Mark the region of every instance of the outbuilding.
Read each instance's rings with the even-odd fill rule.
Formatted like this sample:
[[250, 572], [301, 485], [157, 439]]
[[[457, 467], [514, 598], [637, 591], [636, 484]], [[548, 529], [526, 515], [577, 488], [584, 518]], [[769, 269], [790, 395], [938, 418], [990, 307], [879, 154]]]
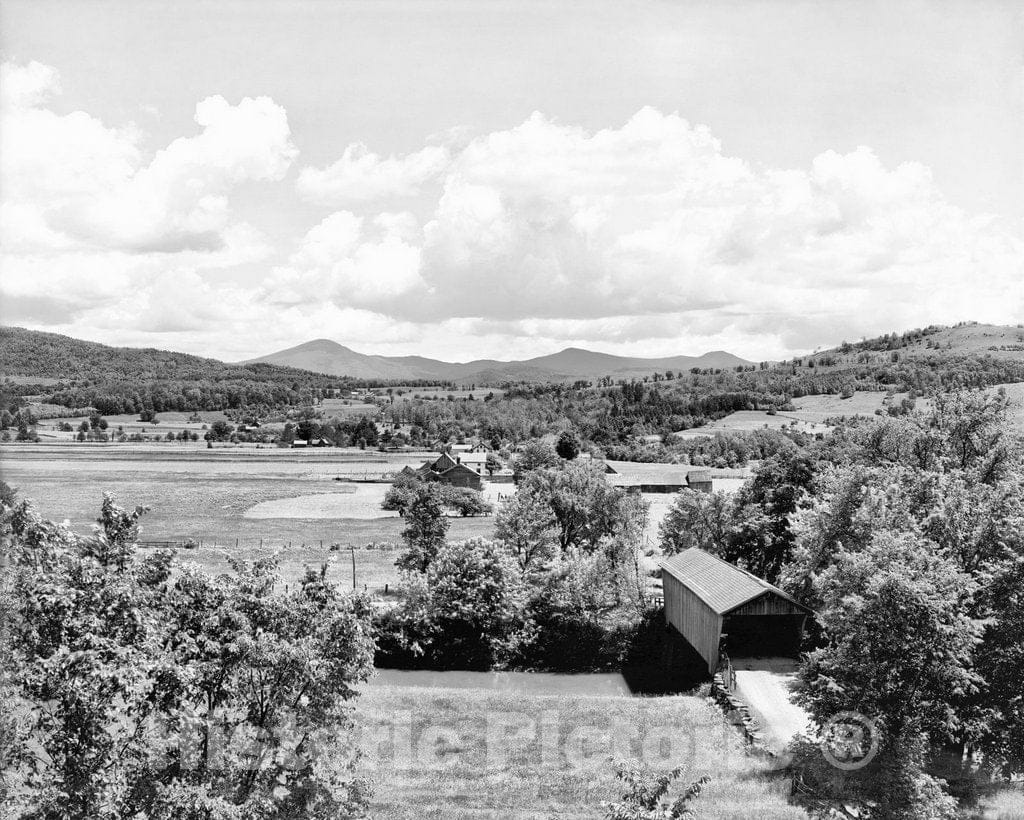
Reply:
[[644, 493], [648, 494], [663, 493], [677, 493], [684, 489], [689, 489], [704, 492], [712, 492], [712, 482], [710, 470], [684, 465], [662, 463], [626, 462], [608, 460], [604, 462], [605, 477], [608, 483], [632, 493]]
[[748, 657], [793, 656], [798, 655], [806, 617], [812, 612], [776, 586], [703, 550], [691, 548], [661, 561], [666, 623], [681, 634], [706, 662], [711, 675], [717, 670], [722, 649], [732, 658]]

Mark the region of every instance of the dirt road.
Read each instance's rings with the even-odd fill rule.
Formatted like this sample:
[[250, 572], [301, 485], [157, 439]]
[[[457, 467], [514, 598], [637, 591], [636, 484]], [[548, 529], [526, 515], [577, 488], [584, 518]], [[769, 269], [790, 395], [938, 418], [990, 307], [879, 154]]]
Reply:
[[796, 676], [796, 661], [785, 658], [759, 658], [755, 659], [735, 659], [733, 663], [736, 674], [736, 695], [746, 704], [763, 729], [766, 742], [774, 751], [781, 752], [795, 735], [805, 730], [809, 722], [809, 715], [792, 701], [792, 686]]

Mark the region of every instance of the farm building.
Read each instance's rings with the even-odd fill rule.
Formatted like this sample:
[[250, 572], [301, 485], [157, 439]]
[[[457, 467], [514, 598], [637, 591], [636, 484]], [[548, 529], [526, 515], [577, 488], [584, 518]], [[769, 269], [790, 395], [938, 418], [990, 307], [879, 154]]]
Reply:
[[687, 488], [703, 492], [712, 492], [712, 481], [710, 471], [703, 468], [696, 468], [688, 465], [611, 461], [604, 461], [606, 478], [610, 484], [624, 489], [629, 492], [650, 493], [675, 493]]
[[296, 439], [292, 441], [291, 448], [317, 447], [323, 447], [332, 446], [332, 442], [330, 440], [322, 438], [315, 438], [310, 440]]
[[414, 472], [424, 481], [435, 481], [458, 487], [466, 487], [477, 490], [482, 490], [482, 482], [483, 464], [481, 464], [478, 472], [474, 465], [460, 463], [466, 454], [455, 454], [443, 452], [436, 460], [426, 462]]
[[482, 476], [486, 476], [486, 453], [482, 453], [467, 451], [452, 453], [457, 463], [465, 466]]
[[666, 622], [678, 631], [705, 660], [712, 675], [716, 671], [722, 648], [733, 658], [757, 656], [794, 656], [798, 653], [806, 617], [812, 612], [775, 586], [698, 548], [692, 548], [661, 561]]

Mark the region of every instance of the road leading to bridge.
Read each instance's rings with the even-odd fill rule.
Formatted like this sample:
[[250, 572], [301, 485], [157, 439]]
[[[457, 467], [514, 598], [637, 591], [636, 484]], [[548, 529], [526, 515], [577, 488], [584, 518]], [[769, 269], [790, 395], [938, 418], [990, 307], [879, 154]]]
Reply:
[[781, 752], [796, 734], [807, 731], [810, 720], [808, 713], [793, 702], [792, 689], [796, 677], [797, 661], [787, 658], [763, 658], [745, 659], [741, 658], [732, 660], [736, 678], [736, 696], [746, 704], [760, 725], [766, 742], [773, 751]]

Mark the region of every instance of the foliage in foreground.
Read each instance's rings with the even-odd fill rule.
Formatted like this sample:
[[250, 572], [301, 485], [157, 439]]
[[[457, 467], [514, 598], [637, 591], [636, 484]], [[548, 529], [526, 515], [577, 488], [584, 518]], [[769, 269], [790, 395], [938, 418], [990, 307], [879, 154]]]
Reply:
[[142, 507], [126, 513], [106, 495], [94, 537], [83, 538], [38, 517], [27, 503], [5, 511], [6, 551], [13, 566], [4, 584], [7, 663], [4, 670], [5, 695], [15, 719], [0, 726], [0, 755], [5, 763], [0, 783], [3, 816], [25, 820], [87, 819], [215, 820], [340, 817], [360, 812], [366, 801], [365, 786], [352, 776], [354, 752], [342, 742], [351, 726], [346, 702], [356, 695], [353, 685], [369, 676], [374, 648], [364, 603], [341, 596], [312, 571], [290, 595], [277, 594], [272, 563], [236, 564], [234, 574], [212, 577], [188, 566], [176, 579], [170, 575], [170, 552], [139, 557], [134, 550]]
[[431, 484], [417, 487], [405, 515], [405, 550], [396, 563], [404, 576], [398, 606], [377, 618], [380, 640], [387, 665], [458, 669], [524, 668], [571, 671], [617, 668], [646, 627], [647, 603], [637, 547], [647, 508], [641, 500], [609, 485], [593, 467], [558, 458], [554, 467], [536, 466], [523, 474], [519, 491], [501, 506], [496, 524], [497, 541], [446, 542], [448, 523], [441, 510], [441, 499]]
[[711, 778], [707, 776], [702, 776], [687, 786], [678, 797], [669, 802], [664, 798], [670, 787], [682, 775], [683, 767], [677, 767], [666, 773], [657, 775], [623, 763], [617, 763], [614, 768], [616, 776], [623, 784], [622, 800], [617, 802], [606, 801], [602, 803], [607, 820], [689, 820], [698, 816], [689, 806], [692, 801], [699, 796]]
[[[866, 816], [904, 820], [954, 816], [957, 797], [971, 797], [974, 777], [1006, 778], [1024, 772], [1024, 722], [1019, 683], [1024, 673], [1020, 610], [1024, 531], [1024, 474], [1021, 470], [1020, 443], [1006, 425], [1006, 396], [974, 393], [936, 397], [932, 410], [895, 419], [847, 425], [829, 441], [812, 490], [791, 519], [794, 542], [780, 583], [819, 613], [819, 646], [808, 655], [800, 676], [799, 696], [820, 727], [839, 712], [860, 712], [872, 721], [881, 739], [877, 757], [868, 767], [844, 780], [843, 797], [862, 801]], [[936, 753], [955, 762], [936, 768]]]

